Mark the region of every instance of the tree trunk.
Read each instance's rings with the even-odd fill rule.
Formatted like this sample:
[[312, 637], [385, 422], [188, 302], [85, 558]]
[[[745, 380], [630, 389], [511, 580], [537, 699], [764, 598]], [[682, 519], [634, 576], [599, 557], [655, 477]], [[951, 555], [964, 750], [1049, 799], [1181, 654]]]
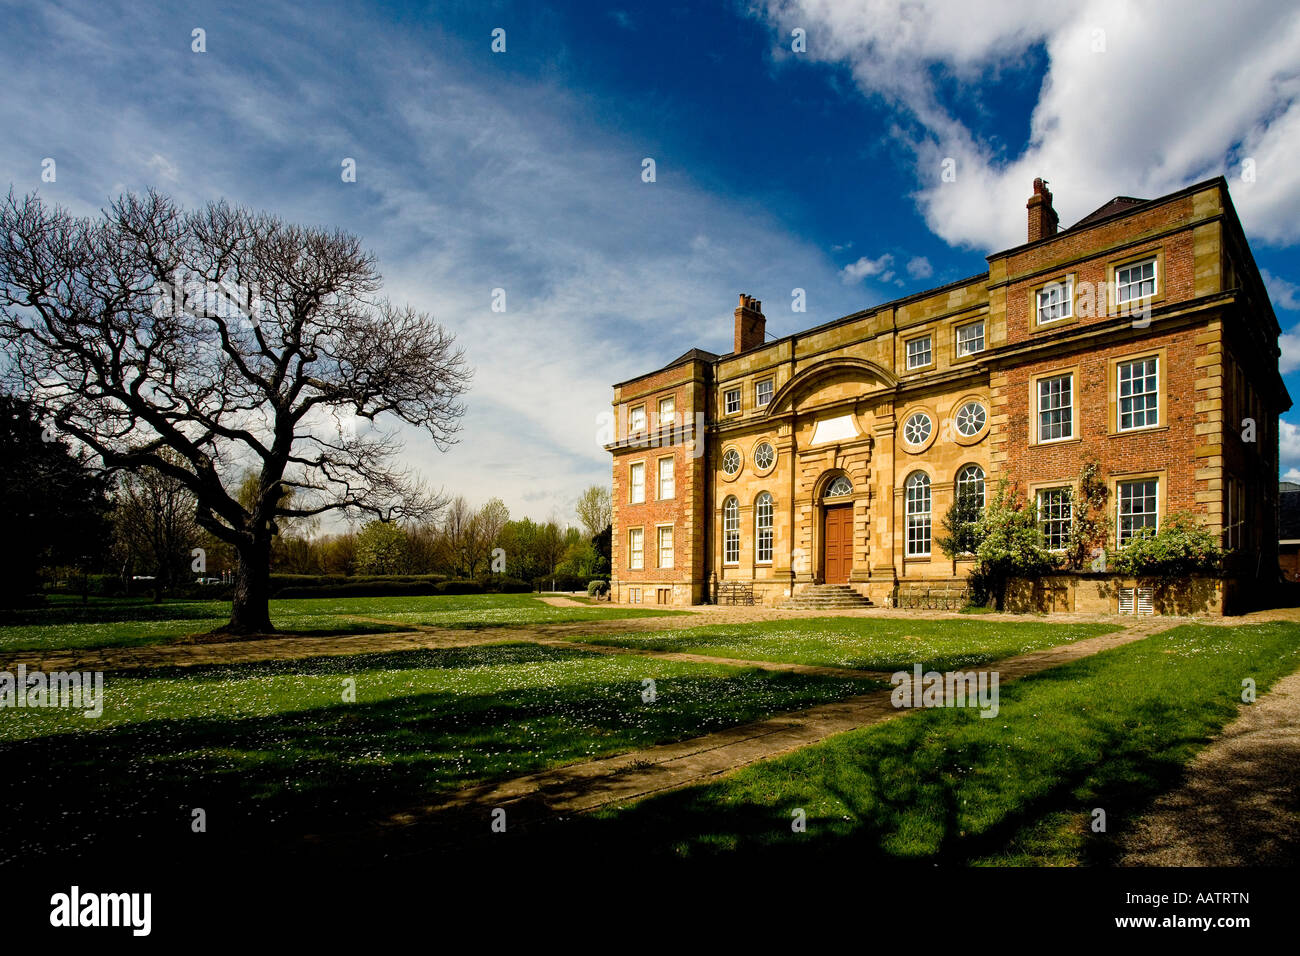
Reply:
[[269, 618], [269, 580], [270, 542], [258, 541], [237, 549], [238, 560], [233, 597], [232, 615], [230, 623], [219, 630], [223, 632], [242, 634], [269, 633], [274, 630]]

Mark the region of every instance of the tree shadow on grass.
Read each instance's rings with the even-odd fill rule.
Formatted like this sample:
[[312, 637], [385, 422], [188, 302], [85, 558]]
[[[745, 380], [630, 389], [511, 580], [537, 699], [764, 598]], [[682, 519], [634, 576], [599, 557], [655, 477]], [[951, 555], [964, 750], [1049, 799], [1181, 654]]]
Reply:
[[[560, 764], [695, 736], [785, 710], [845, 696], [848, 682], [750, 670], [727, 676], [658, 676], [658, 703], [647, 707], [640, 682], [614, 670], [606, 680], [583, 677], [568, 683], [484, 692], [474, 688], [474, 668], [606, 657], [590, 652], [522, 644], [173, 670], [154, 675], [210, 679], [217, 694], [222, 680], [277, 675], [357, 675], [432, 667], [466, 673], [464, 686], [430, 692], [414, 686], [406, 696], [369, 703], [332, 705], [266, 716], [143, 721], [88, 733], [57, 734], [0, 745], [0, 760], [7, 769], [0, 791], [7, 812], [0, 821], [0, 865], [27, 856], [81, 845], [98, 854], [186, 855], [196, 846], [203, 852], [239, 854], [295, 843], [303, 833], [342, 835], [472, 782], [510, 777]], [[191, 833], [192, 810], [205, 811], [207, 834]]]

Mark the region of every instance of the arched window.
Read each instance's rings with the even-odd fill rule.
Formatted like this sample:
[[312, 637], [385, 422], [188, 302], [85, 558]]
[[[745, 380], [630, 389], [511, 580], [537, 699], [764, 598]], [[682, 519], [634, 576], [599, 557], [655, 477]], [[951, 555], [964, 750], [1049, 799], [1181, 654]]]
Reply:
[[958, 471], [955, 483], [956, 496], [959, 500], [968, 498], [974, 501], [978, 508], [983, 509], [986, 502], [986, 490], [985, 473], [981, 467], [975, 464], [969, 464]]
[[730, 496], [724, 501], [723, 512], [723, 534], [724, 552], [723, 556], [724, 564], [735, 564], [739, 562], [740, 547], [739, 518], [739, 506], [738, 501], [734, 496]]
[[906, 531], [907, 537], [906, 552], [907, 556], [928, 556], [931, 552], [931, 483], [929, 477], [921, 472], [914, 472], [905, 481], [906, 521]]
[[824, 497], [828, 498], [845, 496], [851, 494], [853, 489], [850, 480], [845, 476], [842, 475], [835, 478], [830, 484], [825, 492]]
[[755, 504], [756, 550], [756, 561], [760, 563], [770, 563], [773, 559], [773, 499], [770, 493], [764, 492], [757, 497]]

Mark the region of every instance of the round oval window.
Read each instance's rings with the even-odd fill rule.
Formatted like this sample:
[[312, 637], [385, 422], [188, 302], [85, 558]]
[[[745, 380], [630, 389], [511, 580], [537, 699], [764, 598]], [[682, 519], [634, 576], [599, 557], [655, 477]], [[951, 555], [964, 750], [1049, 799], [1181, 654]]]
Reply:
[[755, 466], [760, 469], [765, 470], [771, 467], [775, 462], [776, 458], [776, 454], [772, 445], [767, 442], [762, 442], [755, 450], [753, 456]]
[[734, 449], [728, 449], [724, 454], [722, 460], [722, 467], [724, 472], [728, 475], [734, 475], [740, 470], [741, 464], [741, 458], [739, 452]]
[[916, 445], [923, 444], [930, 436], [932, 429], [932, 423], [930, 418], [926, 413], [918, 412], [908, 418], [904, 425], [904, 438], [909, 444]]
[[961, 406], [956, 415], [956, 426], [958, 433], [964, 437], [972, 437], [982, 431], [986, 423], [987, 415], [984, 406], [978, 402], [971, 401]]

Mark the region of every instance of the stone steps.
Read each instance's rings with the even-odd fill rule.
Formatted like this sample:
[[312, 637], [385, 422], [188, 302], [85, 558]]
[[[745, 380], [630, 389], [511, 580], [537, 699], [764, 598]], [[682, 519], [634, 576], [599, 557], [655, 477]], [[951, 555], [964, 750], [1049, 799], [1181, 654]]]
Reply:
[[871, 601], [846, 585], [815, 585], [806, 588], [777, 606], [787, 609], [848, 609], [874, 606]]

